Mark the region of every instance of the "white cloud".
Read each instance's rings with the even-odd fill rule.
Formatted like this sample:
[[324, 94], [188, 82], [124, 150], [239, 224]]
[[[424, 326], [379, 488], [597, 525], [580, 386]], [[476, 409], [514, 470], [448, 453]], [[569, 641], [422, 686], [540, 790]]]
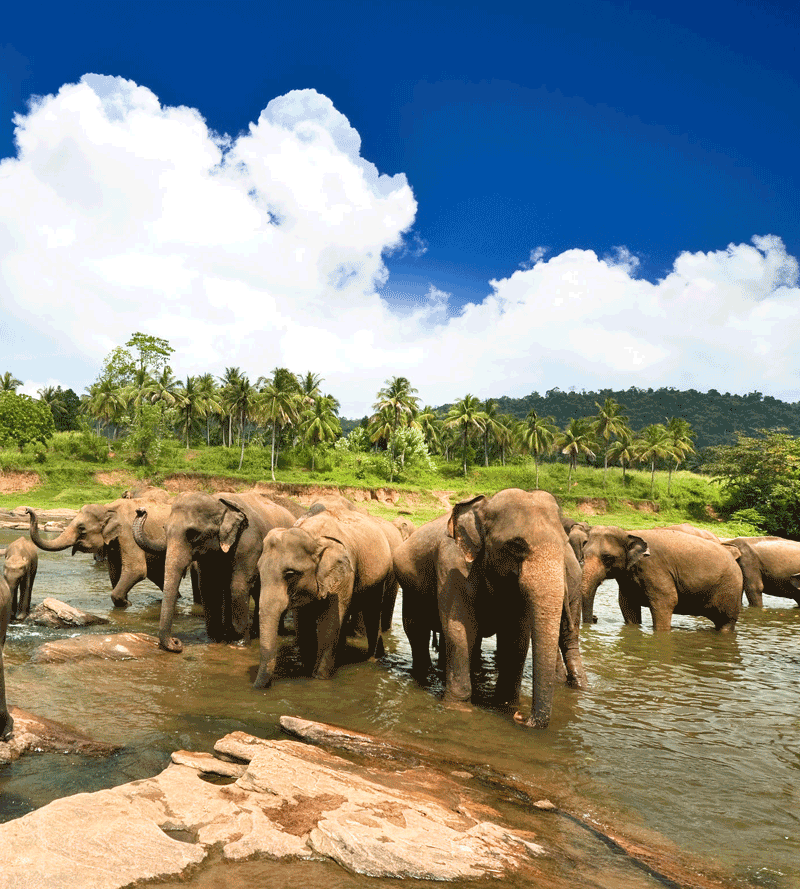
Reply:
[[484, 301], [454, 310], [451, 295], [431, 284], [424, 299], [394, 292], [391, 304], [378, 295], [387, 278], [384, 255], [406, 251], [419, 255], [426, 245], [412, 230], [417, 203], [404, 175], [386, 176], [360, 154], [360, 135], [326, 97], [312, 90], [295, 91], [271, 101], [246, 133], [236, 138], [211, 133], [197, 109], [163, 106], [151, 91], [123, 78], [88, 75], [51, 96], [40, 97], [17, 123], [18, 156], [0, 163], [0, 302], [3, 308], [0, 336], [9, 370], [21, 376], [12, 359], [33, 355], [39, 376], [80, 391], [95, 378], [105, 355], [137, 329], [167, 338], [175, 349], [174, 369], [180, 376], [238, 365], [254, 379], [277, 365], [320, 373], [348, 417], [368, 412], [383, 381], [396, 373], [409, 377], [424, 401], [436, 405], [470, 392], [481, 397], [526, 394], [535, 389], [681, 385], [743, 392], [755, 389], [797, 399], [800, 362], [794, 342], [800, 310], [797, 263], [777, 236], [767, 234], [717, 252], [682, 252], [667, 277], [654, 283], [636, 277], [639, 259], [626, 246], [601, 259], [591, 250], [570, 249], [545, 261], [548, 248], [532, 247], [529, 260], [508, 278], [490, 281]]

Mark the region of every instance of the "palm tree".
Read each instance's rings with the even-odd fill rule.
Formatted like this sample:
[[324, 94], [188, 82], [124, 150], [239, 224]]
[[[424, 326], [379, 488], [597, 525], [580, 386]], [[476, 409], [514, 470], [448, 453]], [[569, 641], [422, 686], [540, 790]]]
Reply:
[[638, 462], [651, 464], [651, 480], [650, 497], [653, 498], [654, 486], [654, 476], [656, 461], [671, 456], [669, 432], [663, 424], [650, 424], [641, 431], [636, 443], [636, 458]]
[[674, 468], [676, 470], [689, 453], [696, 453], [692, 440], [696, 434], [689, 423], [685, 419], [673, 417], [668, 420], [666, 428], [670, 439], [671, 459], [669, 465], [668, 488], [668, 494], [671, 494], [671, 479], [673, 471], [672, 459], [676, 462]]
[[197, 422], [203, 415], [203, 394], [198, 377], [187, 376], [185, 384], [178, 387], [175, 393], [175, 402], [181, 421], [181, 427], [185, 437], [187, 451], [190, 443], [190, 435], [192, 428], [196, 426]]
[[300, 386], [301, 396], [303, 401], [307, 406], [311, 406], [316, 398], [321, 395], [321, 385], [324, 380], [321, 375], [309, 371], [304, 375], [298, 375], [298, 381]]
[[553, 417], [540, 417], [535, 410], [531, 410], [522, 425], [521, 430], [523, 448], [533, 455], [535, 469], [535, 488], [539, 489], [539, 472], [538, 457], [552, 451], [557, 431]]
[[23, 381], [13, 376], [13, 373], [6, 371], [0, 378], [0, 391], [15, 393], [18, 386], [22, 385]]
[[570, 419], [566, 429], [556, 437], [555, 447], [560, 449], [561, 453], [569, 457], [569, 466], [567, 490], [570, 490], [572, 473], [577, 467], [578, 459], [582, 455], [594, 460], [595, 455], [593, 448], [594, 443], [591, 430], [591, 418]]
[[276, 372], [271, 380], [260, 380], [261, 385], [258, 400], [258, 412], [260, 419], [271, 424], [272, 430], [271, 455], [271, 477], [275, 482], [276, 446], [276, 432], [279, 439], [279, 430], [291, 423], [297, 422], [300, 408], [300, 401], [295, 378], [295, 388], [288, 388], [285, 380]]
[[483, 424], [480, 399], [468, 393], [451, 408], [444, 422], [445, 427], [458, 429], [461, 433], [463, 456], [463, 471], [465, 478], [467, 474], [467, 453], [468, 439], [470, 434], [483, 431]]
[[322, 443], [333, 441], [341, 432], [341, 427], [336, 412], [335, 399], [326, 395], [315, 398], [313, 405], [306, 409], [301, 428], [304, 438], [312, 446], [312, 473], [315, 469], [315, 459], [317, 446]]
[[441, 443], [441, 419], [434, 409], [430, 406], [426, 405], [420, 411], [417, 416], [416, 420], [423, 434], [424, 439], [430, 453], [436, 453], [440, 447]]
[[115, 425], [114, 437], [116, 437], [116, 422], [120, 414], [124, 410], [126, 403], [125, 391], [118, 386], [111, 380], [107, 378], [95, 383], [87, 390], [88, 395], [84, 403], [90, 416], [107, 427], [114, 421]]
[[418, 390], [412, 387], [408, 379], [404, 377], [393, 377], [385, 381], [384, 387], [377, 394], [377, 401], [373, 406], [377, 412], [390, 411], [392, 418], [390, 440], [391, 448], [390, 481], [393, 481], [395, 446], [395, 436], [397, 429], [400, 425], [411, 425], [418, 412], [418, 399], [416, 395]]
[[152, 378], [150, 389], [149, 399], [150, 403], [162, 405], [162, 409], [168, 407], [174, 406], [177, 402], [179, 389], [180, 385], [169, 366], [164, 366], [158, 377]]
[[605, 490], [606, 485], [609, 451], [611, 440], [618, 437], [627, 429], [628, 418], [621, 413], [623, 407], [611, 397], [607, 397], [602, 405], [595, 401], [598, 411], [593, 427], [593, 431], [598, 440], [603, 443], [604, 461], [603, 486]]
[[245, 424], [251, 417], [255, 397], [257, 393], [255, 388], [250, 382], [248, 376], [240, 374], [228, 387], [226, 393], [226, 403], [230, 411], [230, 416], [238, 418], [241, 447], [240, 460], [238, 468], [240, 471], [242, 466], [245, 446]]
[[500, 449], [501, 463], [504, 467], [506, 463], [506, 453], [508, 449], [513, 448], [515, 442], [521, 438], [521, 432], [522, 426], [521, 422], [508, 413], [504, 413], [498, 418], [499, 428], [499, 434], [497, 440]]
[[210, 445], [210, 417], [215, 414], [220, 414], [222, 411], [220, 393], [216, 384], [214, 376], [210, 373], [206, 373], [196, 378], [196, 385], [199, 396], [201, 413], [206, 422], [206, 435], [207, 445]]
[[63, 393], [59, 387], [47, 386], [38, 390], [40, 400], [47, 404], [53, 416], [54, 421], [59, 417], [64, 416], [67, 412], [67, 407], [63, 397]]
[[221, 405], [224, 417], [223, 422], [223, 444], [225, 444], [224, 423], [227, 418], [228, 434], [227, 446], [231, 447], [233, 443], [233, 421], [235, 412], [232, 406], [232, 398], [234, 398], [235, 392], [242, 378], [242, 372], [240, 368], [236, 367], [227, 367], [223, 375], [220, 380], [222, 384], [220, 393]]
[[495, 399], [487, 399], [484, 404], [482, 413], [482, 417], [484, 426], [483, 435], [485, 466], [489, 467], [489, 439], [491, 438], [495, 444], [498, 444], [502, 435], [503, 426]]
[[622, 479], [624, 489], [626, 481], [626, 466], [635, 461], [636, 457], [635, 441], [631, 429], [625, 429], [620, 434], [616, 441], [614, 441], [608, 451], [608, 458], [614, 462], [618, 462], [622, 465], [623, 473]]
[[150, 403], [154, 392], [154, 381], [147, 368], [139, 367], [134, 371], [132, 379], [122, 390], [128, 412], [131, 417], [137, 416], [143, 403]]

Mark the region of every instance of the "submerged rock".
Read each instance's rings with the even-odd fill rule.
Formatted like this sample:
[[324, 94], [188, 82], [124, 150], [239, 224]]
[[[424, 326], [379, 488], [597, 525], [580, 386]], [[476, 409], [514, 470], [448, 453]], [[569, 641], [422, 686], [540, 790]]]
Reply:
[[14, 732], [7, 742], [0, 741], [0, 763], [8, 763], [29, 752], [50, 753], [79, 754], [89, 756], [108, 756], [119, 750], [119, 746], [95, 741], [87, 736], [55, 721], [36, 716], [19, 708], [12, 706], [9, 711], [14, 721]]
[[440, 773], [430, 789], [430, 773], [417, 780], [370, 771], [325, 751], [291, 740], [270, 741], [237, 732], [223, 738], [215, 747], [221, 758], [181, 751], [173, 755], [173, 763], [159, 775], [108, 790], [61, 799], [23, 817], [0, 825], [0, 846], [3, 850], [2, 885], [19, 886], [33, 873], [49, 889], [91, 885], [95, 889], [117, 889], [136, 881], [178, 875], [217, 848], [227, 860], [241, 860], [255, 856], [331, 859], [353, 872], [374, 876], [444, 880], [482, 878], [524, 868], [545, 852], [532, 834], [503, 827], [499, 814], [482, 806], [474, 812], [455, 781]]
[[33, 663], [61, 663], [89, 658], [97, 658], [115, 660], [137, 659], [157, 657], [163, 654], [159, 647], [159, 638], [143, 633], [122, 633], [110, 635], [87, 634], [45, 643], [35, 650], [30, 658]]
[[35, 607], [25, 620], [26, 623], [32, 623], [38, 625], [58, 628], [79, 627], [102, 624], [107, 624], [111, 622], [106, 618], [83, 611], [49, 596]]

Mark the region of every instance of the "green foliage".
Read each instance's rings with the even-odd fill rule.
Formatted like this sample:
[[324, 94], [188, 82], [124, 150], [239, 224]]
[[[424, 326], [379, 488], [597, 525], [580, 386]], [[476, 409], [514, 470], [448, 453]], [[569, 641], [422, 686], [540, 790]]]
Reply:
[[714, 447], [707, 465], [711, 472], [721, 481], [726, 497], [726, 508], [733, 514], [740, 514], [744, 511], [749, 520], [762, 527], [767, 533], [796, 539], [800, 538], [800, 440], [782, 432], [764, 432], [760, 439], [739, 435], [736, 445]]
[[55, 426], [50, 408], [45, 402], [34, 400], [28, 396], [17, 395], [10, 391], [0, 392], [0, 447], [16, 445], [21, 451], [26, 444], [37, 442], [45, 445], [55, 432]]
[[141, 405], [139, 412], [132, 422], [122, 445], [123, 451], [135, 466], [152, 467], [156, 465], [161, 455], [164, 444], [164, 436], [169, 433], [164, 414], [159, 405], [145, 404]]

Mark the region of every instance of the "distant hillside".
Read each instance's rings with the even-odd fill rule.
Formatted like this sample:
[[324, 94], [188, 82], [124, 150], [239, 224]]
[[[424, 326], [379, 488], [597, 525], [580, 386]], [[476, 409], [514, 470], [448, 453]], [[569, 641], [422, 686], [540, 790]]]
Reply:
[[536, 392], [521, 399], [502, 397], [497, 399], [499, 411], [523, 419], [532, 408], [542, 415], [554, 417], [557, 425], [563, 428], [570, 419], [597, 414], [596, 403], [602, 403], [608, 396], [621, 404], [633, 430], [639, 430], [652, 423], [662, 423], [673, 416], [688, 420], [697, 434], [696, 447], [700, 449], [714, 445], [732, 443], [736, 432], [755, 436], [760, 429], [786, 428], [791, 435], [800, 436], [800, 403], [789, 403], [755, 392], [742, 396], [710, 390], [706, 393], [691, 389], [683, 391], [671, 388], [643, 389], [632, 387], [626, 390], [605, 389], [597, 392], [548, 390], [543, 397]]

